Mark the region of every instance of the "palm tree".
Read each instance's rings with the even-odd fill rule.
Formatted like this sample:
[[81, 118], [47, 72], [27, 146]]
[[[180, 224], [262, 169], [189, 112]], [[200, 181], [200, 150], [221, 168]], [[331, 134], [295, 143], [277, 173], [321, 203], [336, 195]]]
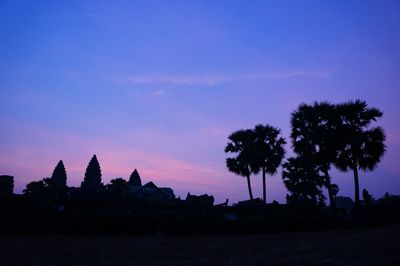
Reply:
[[225, 149], [225, 153], [232, 153], [236, 154], [236, 157], [226, 159], [226, 163], [228, 170], [240, 176], [246, 177], [247, 181], [248, 190], [250, 199], [253, 200], [253, 196], [251, 187], [250, 176], [253, 168], [255, 168], [253, 155], [254, 153], [254, 143], [256, 138], [254, 131], [249, 129], [247, 130], [239, 130], [234, 132], [228, 137], [229, 141]]
[[341, 137], [341, 144], [337, 159], [335, 163], [338, 169], [345, 172], [352, 170], [354, 175], [355, 193], [355, 203], [357, 208], [360, 205], [359, 178], [358, 170], [369, 171], [373, 171], [381, 160], [385, 152], [386, 147], [384, 143], [386, 138], [383, 128], [378, 126], [372, 127], [371, 123], [376, 121], [384, 115], [379, 109], [373, 107], [369, 107], [365, 101], [357, 100], [338, 105], [337, 111], [341, 119], [340, 131]]
[[256, 136], [255, 145], [255, 153], [256, 167], [255, 171], [256, 175], [260, 170], [262, 172], [263, 184], [263, 199], [266, 204], [266, 173], [271, 175], [275, 174], [282, 161], [285, 154], [284, 146], [286, 143], [284, 138], [280, 137], [280, 130], [276, 128], [269, 125], [263, 125], [259, 124], [255, 126], [254, 131]]
[[294, 151], [300, 156], [313, 160], [313, 163], [317, 165], [319, 170], [324, 174], [320, 176], [324, 181], [324, 185], [328, 191], [330, 201], [330, 205], [333, 212], [335, 211], [335, 202], [334, 197], [337, 186], [331, 183], [331, 179], [329, 172], [331, 165], [335, 162], [337, 154], [338, 126], [338, 117], [336, 113], [336, 106], [326, 102], [315, 102], [313, 105], [301, 104], [296, 111], [292, 113], [291, 122], [292, 131], [291, 135]]

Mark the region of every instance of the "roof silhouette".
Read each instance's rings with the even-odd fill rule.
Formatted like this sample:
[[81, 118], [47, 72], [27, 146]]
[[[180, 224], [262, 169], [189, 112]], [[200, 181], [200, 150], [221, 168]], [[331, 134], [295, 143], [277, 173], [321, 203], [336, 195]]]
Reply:
[[143, 187], [145, 188], [149, 188], [158, 189], [158, 188], [154, 183], [150, 181], [151, 182], [146, 183]]

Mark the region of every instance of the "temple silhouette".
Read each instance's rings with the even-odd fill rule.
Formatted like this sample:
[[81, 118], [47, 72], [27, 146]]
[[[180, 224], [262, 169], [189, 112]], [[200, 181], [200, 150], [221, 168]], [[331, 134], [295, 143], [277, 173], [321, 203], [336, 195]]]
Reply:
[[350, 197], [336, 196], [336, 211], [334, 217], [326, 205], [311, 204], [309, 201], [297, 202], [288, 197], [287, 204], [280, 204], [276, 201], [266, 205], [262, 199], [244, 200], [228, 206], [229, 200], [215, 205], [213, 195], [193, 195], [188, 192], [185, 200], [175, 196], [173, 189], [168, 187], [159, 187], [152, 181], [143, 184], [139, 171], [135, 168], [127, 180], [120, 178], [112, 179], [109, 184], [103, 184], [100, 165], [95, 154], [88, 165], [80, 187], [67, 187], [67, 174], [63, 161], [59, 161], [50, 177], [28, 183], [22, 195], [13, 193], [14, 177], [7, 175], [0, 176], [0, 211], [2, 215], [0, 232], [19, 232], [23, 230], [27, 232], [72, 233], [97, 233], [150, 234], [158, 233], [169, 234], [210, 234], [240, 234], [273, 232], [278, 231], [316, 230], [340, 227], [357, 227], [364, 224], [379, 225], [394, 223], [400, 218], [399, 208], [400, 204], [400, 197], [387, 194], [381, 199], [376, 200], [364, 189], [362, 203], [364, 207], [354, 215], [355, 205]]
[[[63, 232], [111, 232], [120, 231], [138, 234], [159, 232], [168, 233], [262, 233], [272, 231], [315, 230], [323, 229], [357, 227], [368, 225], [384, 225], [398, 222], [400, 218], [400, 196], [386, 194], [377, 200], [364, 188], [360, 188], [359, 175], [361, 171], [373, 171], [381, 161], [386, 149], [386, 135], [382, 127], [372, 124], [383, 116], [383, 112], [375, 107], [371, 107], [362, 99], [335, 104], [327, 102], [315, 102], [311, 104], [300, 104], [291, 115], [291, 139], [294, 156], [285, 159], [287, 141], [282, 135], [280, 129], [268, 124], [257, 124], [252, 128], [236, 130], [228, 136], [228, 142], [224, 150], [227, 154], [226, 163], [227, 170], [245, 179], [250, 199], [229, 205], [229, 200], [215, 205], [213, 195], [193, 195], [188, 192], [185, 199], [177, 198], [171, 187], [160, 187], [151, 181], [143, 185], [138, 169], [134, 169], [128, 179], [114, 178], [107, 184], [103, 183], [101, 168], [97, 156], [93, 155], [88, 164], [80, 187], [68, 187], [67, 182], [67, 171], [62, 159], [57, 163], [50, 177], [28, 183], [21, 196], [13, 193], [14, 176], [0, 176], [0, 212], [4, 215], [2, 230], [17, 230], [22, 227], [37, 231], [46, 224], [53, 224]], [[288, 191], [285, 205], [274, 201], [267, 205], [267, 176], [276, 174], [280, 166], [282, 170], [282, 180]], [[340, 187], [335, 184], [330, 172], [333, 167], [343, 172], [352, 171], [354, 180], [354, 201], [339, 194]], [[250, 178], [258, 174], [262, 175], [262, 199], [254, 197]], [[330, 204], [326, 204], [324, 190], [328, 195]], [[49, 227], [45, 230], [56, 230]]]

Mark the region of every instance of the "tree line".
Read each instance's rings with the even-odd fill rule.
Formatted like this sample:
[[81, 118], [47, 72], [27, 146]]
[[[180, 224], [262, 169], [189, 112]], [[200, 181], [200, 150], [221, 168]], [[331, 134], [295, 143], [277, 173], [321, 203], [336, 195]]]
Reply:
[[385, 152], [385, 134], [383, 128], [374, 124], [384, 114], [377, 108], [368, 106], [364, 100], [356, 100], [337, 104], [326, 102], [315, 102], [311, 104], [301, 104], [291, 115], [291, 128], [290, 139], [295, 156], [288, 158], [284, 161], [286, 140], [282, 135], [280, 129], [267, 124], [266, 125], [258, 124], [254, 128], [234, 131], [228, 138], [228, 143], [225, 148], [225, 152], [233, 156], [226, 159], [226, 165], [229, 171], [246, 178], [250, 200], [254, 199], [251, 183], [251, 175], [262, 174], [263, 186], [263, 200], [266, 204], [266, 174], [273, 175], [282, 166], [282, 177], [285, 185], [289, 192], [287, 199], [291, 202], [302, 201], [317, 204], [324, 202], [323, 188], [327, 190], [331, 209], [335, 210], [335, 195], [339, 192], [339, 187], [333, 183], [330, 172], [333, 167], [343, 172], [353, 171], [354, 180], [354, 196], [356, 209], [360, 206], [359, 171], [373, 171], [381, 160]]

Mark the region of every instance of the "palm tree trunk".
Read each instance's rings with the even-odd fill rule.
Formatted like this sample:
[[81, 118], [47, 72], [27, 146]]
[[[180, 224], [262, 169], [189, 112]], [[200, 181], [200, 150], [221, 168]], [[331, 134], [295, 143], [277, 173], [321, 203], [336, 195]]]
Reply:
[[266, 177], [265, 168], [264, 166], [262, 170], [263, 180], [263, 198], [265, 205], [266, 203]]
[[324, 172], [326, 183], [327, 185], [329, 198], [330, 202], [330, 206], [332, 214], [335, 215], [335, 211], [336, 209], [334, 195], [332, 190], [331, 179], [327, 170], [324, 171]]
[[253, 196], [251, 186], [250, 180], [250, 176], [246, 176], [248, 188], [250, 199], [251, 200], [253, 200]]
[[355, 207], [358, 209], [360, 205], [359, 187], [358, 168], [357, 164], [356, 163], [353, 168], [354, 176], [355, 192]]

